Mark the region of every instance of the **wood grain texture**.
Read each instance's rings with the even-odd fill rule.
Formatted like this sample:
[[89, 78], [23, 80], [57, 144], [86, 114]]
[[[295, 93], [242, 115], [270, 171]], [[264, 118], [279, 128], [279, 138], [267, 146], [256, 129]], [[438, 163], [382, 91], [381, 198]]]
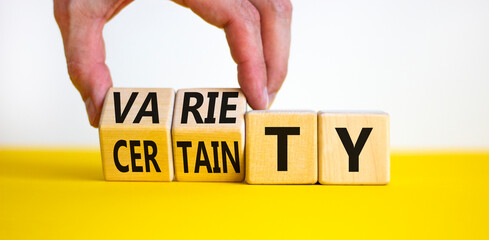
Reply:
[[[181, 89], [177, 92], [174, 112], [172, 134], [176, 181], [227, 181], [240, 182], [244, 180], [245, 161], [244, 156], [244, 142], [245, 138], [244, 131], [244, 114], [246, 110], [246, 98], [240, 89], [225, 88], [207, 89]], [[195, 111], [188, 111], [188, 106], [192, 107]], [[201, 105], [197, 98], [202, 98]], [[187, 97], [188, 102], [184, 103]]]
[[[173, 167], [171, 140], [171, 122], [173, 110], [174, 96], [175, 95], [173, 89], [165, 88], [156, 88], [152, 89], [144, 88], [111, 88], [106, 95], [99, 126], [99, 132], [104, 174], [106, 180], [127, 181], [172, 181], [174, 172]], [[153, 116], [142, 116], [139, 123], [133, 123], [137, 115], [150, 93], [154, 93], [157, 107], [157, 123], [154, 123]], [[120, 103], [121, 115], [130, 101], [131, 95], [136, 92], [138, 93], [132, 105], [129, 109], [122, 123], [117, 123], [115, 105], [114, 99], [120, 99]], [[155, 111], [152, 107], [153, 101], [149, 101], [147, 107], [142, 111]], [[127, 172], [121, 171], [117, 166], [117, 162], [114, 156], [118, 156], [118, 161], [120, 165], [128, 170]], [[126, 145], [121, 145], [117, 148], [118, 143], [122, 143]], [[117, 97], [114, 93], [120, 94]]]
[[[246, 182], [252, 184], [313, 184], [317, 182], [318, 171], [317, 166], [318, 162], [317, 157], [317, 116], [316, 112], [308, 111], [250, 111], [245, 115], [246, 123]], [[265, 128], [271, 129], [282, 128], [288, 128], [292, 134], [287, 136], [286, 159], [286, 171], [284, 165], [279, 163], [279, 144], [278, 135], [274, 135], [274, 132]], [[300, 129], [297, 133], [296, 129]]]
[[[390, 160], [389, 115], [381, 112], [318, 112], [318, 126], [319, 140], [318, 144], [319, 152], [319, 182], [322, 184], [387, 184], [390, 179]], [[351, 171], [349, 164], [349, 155], [339, 135], [337, 128], [342, 128], [347, 130], [353, 144], [358, 144], [358, 139], [363, 129], [371, 128], [370, 133], [358, 157], [358, 167], [357, 171]]]

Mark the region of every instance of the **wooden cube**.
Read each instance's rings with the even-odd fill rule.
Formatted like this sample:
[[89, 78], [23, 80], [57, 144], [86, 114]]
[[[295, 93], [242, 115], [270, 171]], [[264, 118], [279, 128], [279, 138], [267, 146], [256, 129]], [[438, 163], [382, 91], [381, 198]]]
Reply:
[[313, 184], [317, 182], [318, 173], [317, 148], [317, 116], [316, 112], [308, 111], [266, 111], [251, 111], [246, 114], [246, 182], [252, 184]]
[[137, 181], [173, 181], [173, 167], [171, 141], [171, 121], [174, 99], [174, 90], [168, 88], [156, 89], [134, 88], [111, 88], [106, 95], [99, 126], [99, 133], [104, 174], [106, 180]]
[[180, 89], [176, 95], [175, 109], [172, 132], [176, 181], [244, 181], [244, 126], [244, 114], [246, 110], [246, 99], [240, 89]]
[[381, 112], [319, 112], [318, 117], [319, 145], [319, 182], [322, 184], [388, 184], [390, 177], [389, 122], [389, 118], [388, 114]]

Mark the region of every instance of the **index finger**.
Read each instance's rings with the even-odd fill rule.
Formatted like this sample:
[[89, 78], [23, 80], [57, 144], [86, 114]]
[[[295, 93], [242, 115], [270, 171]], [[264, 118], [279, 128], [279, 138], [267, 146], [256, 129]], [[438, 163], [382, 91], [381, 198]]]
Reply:
[[261, 0], [250, 0], [253, 5], [257, 8], [260, 13], [261, 19], [261, 35], [263, 44], [263, 48], [267, 71], [267, 84], [269, 99], [269, 108], [273, 101], [277, 93], [281, 87], [287, 74], [289, 53], [290, 49], [291, 31], [292, 5], [289, 0], [269, 0], [265, 1]]
[[257, 9], [247, 0], [241, 0], [237, 1], [231, 0], [218, 0], [214, 1], [202, 0], [172, 0], [179, 4], [188, 7], [194, 12], [206, 21], [211, 24], [224, 29], [232, 57], [237, 64], [238, 72], [238, 80], [242, 90], [246, 96], [249, 105], [254, 109], [266, 109], [268, 105], [267, 76], [262, 44], [260, 21], [260, 16]]

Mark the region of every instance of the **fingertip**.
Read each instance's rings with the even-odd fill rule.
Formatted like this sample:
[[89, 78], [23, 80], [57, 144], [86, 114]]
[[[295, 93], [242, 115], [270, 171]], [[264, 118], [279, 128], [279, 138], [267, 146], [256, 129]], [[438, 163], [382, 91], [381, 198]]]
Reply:
[[266, 83], [266, 68], [264, 62], [257, 61], [253, 63], [249, 62], [245, 62], [238, 65], [238, 81], [241, 87], [241, 89], [245, 95], [250, 106], [252, 108], [256, 110], [262, 110], [267, 109], [268, 103], [268, 89]]
[[272, 105], [275, 99], [277, 92], [273, 92], [269, 94], [268, 95], [268, 102], [269, 100], [268, 104], [267, 109], [271, 109], [270, 108]]
[[255, 110], [266, 110], [268, 107], [268, 101], [269, 103], [267, 89], [265, 86], [262, 91], [258, 91], [259, 94], [249, 92], [245, 91], [242, 87], [242, 89], [245, 94], [247, 98], [247, 101], [251, 108]]
[[98, 112], [93, 102], [91, 97], [90, 97], [85, 100], [85, 105], [90, 125], [96, 128], [98, 127], [98, 121], [96, 121], [96, 120], [98, 113]]
[[262, 97], [265, 100], [263, 100], [265, 103], [265, 109], [268, 109], [270, 101], [268, 94], [268, 88], [265, 86], [263, 90]]
[[95, 127], [99, 127], [99, 123], [103, 109], [103, 107], [105, 100], [106, 95], [109, 90], [112, 86], [112, 82], [108, 81], [107, 83], [102, 86], [101, 86], [95, 90], [97, 91], [94, 104], [96, 109], [96, 113], [94, 118], [93, 120], [93, 124], [91, 121], [91, 125]]
[[112, 86], [111, 81], [99, 81], [96, 85], [92, 85], [88, 95], [85, 100], [85, 105], [90, 124], [92, 126], [95, 128], [98, 128], [101, 115], [105, 98], [107, 92], [110, 88]]

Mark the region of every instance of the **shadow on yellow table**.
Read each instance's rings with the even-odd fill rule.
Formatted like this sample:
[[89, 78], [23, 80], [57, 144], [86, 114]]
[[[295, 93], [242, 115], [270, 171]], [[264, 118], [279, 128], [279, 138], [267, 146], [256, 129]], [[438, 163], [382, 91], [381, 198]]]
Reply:
[[265, 238], [298, 239], [312, 238], [401, 239], [425, 238], [448, 239], [489, 239], [489, 151], [467, 152], [394, 152], [391, 158], [391, 183], [385, 186], [271, 185], [259, 186], [240, 183], [130, 182], [107, 182], [103, 180], [99, 150], [36, 150], [2, 149], [0, 153], [0, 239], [94, 239], [201, 238], [220, 239]]

